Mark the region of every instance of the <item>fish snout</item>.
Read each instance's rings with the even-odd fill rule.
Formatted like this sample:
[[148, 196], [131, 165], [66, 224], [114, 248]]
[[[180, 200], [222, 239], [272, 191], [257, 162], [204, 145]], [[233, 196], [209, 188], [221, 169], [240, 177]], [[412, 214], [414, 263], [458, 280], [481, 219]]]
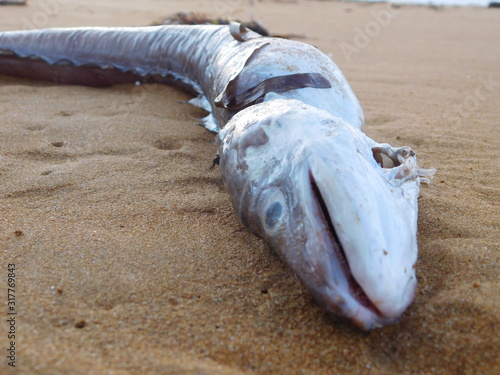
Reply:
[[320, 208], [319, 225], [327, 228], [336, 247], [334, 260], [341, 264], [348, 287], [347, 293], [351, 296], [350, 306], [344, 307], [345, 312], [357, 325], [365, 327], [385, 325], [398, 319], [415, 297], [416, 279], [414, 267], [417, 256], [416, 227], [416, 201], [408, 200], [400, 189], [391, 185], [379, 172], [372, 162], [351, 148], [342, 143], [336, 151], [328, 154], [318, 154], [322, 148], [318, 147], [309, 159], [310, 163], [309, 175], [312, 195]]

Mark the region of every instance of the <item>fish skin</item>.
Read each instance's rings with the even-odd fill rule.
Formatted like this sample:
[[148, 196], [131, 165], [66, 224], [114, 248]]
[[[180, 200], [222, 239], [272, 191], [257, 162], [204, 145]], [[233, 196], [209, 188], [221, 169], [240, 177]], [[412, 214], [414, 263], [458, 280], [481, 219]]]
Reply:
[[[302, 73], [317, 73], [322, 75], [330, 82], [329, 95], [305, 95], [302, 100], [329, 110], [332, 115], [343, 118], [354, 126], [361, 126], [363, 119], [361, 107], [342, 74], [333, 62], [316, 48], [304, 43], [277, 38], [267, 38], [251, 31], [244, 31], [246, 42], [237, 41], [228, 26], [204, 25], [194, 26], [173, 25], [167, 26], [108, 28], [75, 28], [17, 31], [0, 33], [0, 74], [44, 79], [62, 83], [74, 83], [95, 86], [107, 86], [114, 84], [113, 75], [123, 74], [128, 76], [116, 82], [153, 82], [179, 84], [210, 104], [211, 120], [207, 125], [208, 130], [219, 131], [236, 112], [216, 105], [219, 96], [242, 93], [273, 77]], [[34, 61], [46, 63], [50, 72], [55, 72], [52, 76], [40, 77], [40, 72], [27, 71]], [[94, 78], [87, 76], [79, 80], [82, 69], [94, 69]], [[63, 79], [56, 73], [71, 67], [76, 67]]]
[[[222, 177], [241, 221], [251, 231], [265, 240], [282, 258], [328, 311], [348, 318], [365, 330], [395, 322], [412, 301], [415, 293], [416, 280], [414, 267], [417, 257], [416, 227], [418, 190], [423, 174], [433, 174], [417, 167], [415, 156], [411, 150], [374, 142], [362, 133], [363, 114], [359, 103], [344, 77], [332, 60], [314, 47], [297, 41], [263, 37], [236, 24], [228, 26], [156, 26], [152, 27], [51, 29], [0, 33], [0, 74], [48, 80], [61, 83], [103, 86], [127, 82], [158, 82], [178, 85], [197, 97], [189, 102], [211, 112], [202, 122], [207, 129], [216, 132], [221, 164]], [[394, 161], [394, 166], [385, 169], [382, 154]]]

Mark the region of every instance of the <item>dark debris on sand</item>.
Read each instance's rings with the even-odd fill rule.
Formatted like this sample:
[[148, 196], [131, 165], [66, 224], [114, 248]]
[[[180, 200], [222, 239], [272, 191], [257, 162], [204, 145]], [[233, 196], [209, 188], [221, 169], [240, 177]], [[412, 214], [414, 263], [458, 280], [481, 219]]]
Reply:
[[[151, 25], [155, 26], [164, 25], [203, 25], [201, 24], [225, 25], [229, 24], [231, 20], [219, 18], [212, 19], [205, 16], [205, 15], [192, 12], [180, 12], [173, 15], [161, 18], [151, 24]], [[269, 36], [268, 31], [255, 21], [247, 22], [242, 22], [238, 20], [234, 21], [239, 22], [246, 27], [259, 34], [265, 36]]]
[[0, 0], [0, 6], [3, 5], [26, 5], [27, 0]]

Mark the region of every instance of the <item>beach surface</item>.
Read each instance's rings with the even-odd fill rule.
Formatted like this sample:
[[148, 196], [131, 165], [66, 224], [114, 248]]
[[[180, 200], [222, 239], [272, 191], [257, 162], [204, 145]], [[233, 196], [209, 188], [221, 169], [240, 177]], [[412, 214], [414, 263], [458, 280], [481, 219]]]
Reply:
[[[431, 186], [422, 186], [419, 202], [418, 296], [398, 323], [368, 333], [324, 312], [278, 257], [239, 223], [217, 170], [208, 171], [216, 151], [213, 134], [194, 123], [205, 114], [201, 110], [179, 103], [190, 96], [173, 87], [124, 85], [103, 89], [57, 85], [0, 76], [0, 296], [0, 374], [94, 375], [159, 374], [493, 374], [500, 366], [499, 210], [500, 194], [500, 43], [500, 10], [479, 8], [450, 8], [315, 1], [215, 1], [48, 0], [30, 2], [28, 6], [0, 7], [1, 29], [85, 26], [139, 26], [179, 11], [201, 11], [208, 15], [258, 20], [274, 34], [294, 35], [333, 57], [359, 98], [366, 117], [365, 132], [376, 141], [414, 148], [422, 167], [438, 169]], [[15, 265], [15, 340], [8, 340], [7, 279], [8, 265]], [[9, 341], [15, 341], [15, 368], [8, 365]]]

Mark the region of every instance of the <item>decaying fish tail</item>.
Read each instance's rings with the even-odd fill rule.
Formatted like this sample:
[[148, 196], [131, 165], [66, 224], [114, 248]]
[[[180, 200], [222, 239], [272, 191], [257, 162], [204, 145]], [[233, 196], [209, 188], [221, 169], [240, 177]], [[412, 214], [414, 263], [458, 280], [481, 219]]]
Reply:
[[433, 171], [418, 169], [414, 152], [408, 148], [397, 148], [374, 142], [361, 131], [363, 116], [360, 105], [342, 74], [331, 59], [312, 46], [295, 41], [263, 37], [237, 24], [226, 26], [173, 26], [130, 28], [90, 28], [54, 29], [0, 33], [0, 74], [11, 75], [64, 83], [104, 86], [128, 82], [157, 82], [178, 85], [196, 97], [189, 102], [210, 112], [203, 122], [205, 128], [216, 132], [222, 177], [241, 221], [248, 229], [265, 240], [281, 257], [327, 310], [348, 318], [364, 329], [379, 327], [396, 321], [414, 298], [416, 282], [415, 267], [417, 256], [417, 199], [420, 182]]

